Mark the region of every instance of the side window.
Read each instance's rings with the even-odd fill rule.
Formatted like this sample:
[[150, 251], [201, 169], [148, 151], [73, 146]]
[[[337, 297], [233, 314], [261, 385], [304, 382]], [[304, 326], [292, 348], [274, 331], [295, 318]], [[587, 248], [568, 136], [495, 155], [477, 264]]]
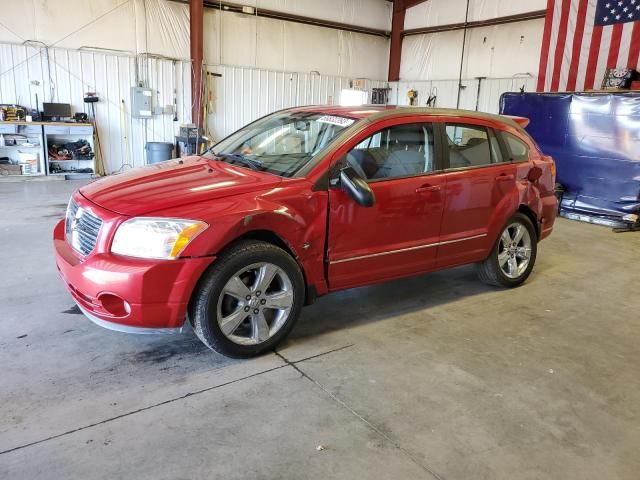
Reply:
[[368, 180], [378, 180], [418, 175], [435, 170], [435, 139], [433, 125], [428, 123], [414, 123], [397, 125], [377, 132], [363, 140], [346, 155], [346, 163], [353, 168], [359, 175]]
[[381, 144], [381, 140], [384, 132], [377, 132], [377, 133], [367, 138], [357, 145], [354, 149], [364, 150], [372, 148], [380, 148]]
[[512, 160], [517, 162], [526, 161], [529, 159], [529, 148], [527, 144], [513, 135], [506, 132], [502, 132], [503, 137], [511, 154]]
[[488, 165], [502, 161], [499, 148], [496, 139], [491, 136], [491, 142], [488, 130], [484, 127], [480, 126], [457, 124], [446, 124], [446, 131], [450, 168], [457, 168], [474, 167]]

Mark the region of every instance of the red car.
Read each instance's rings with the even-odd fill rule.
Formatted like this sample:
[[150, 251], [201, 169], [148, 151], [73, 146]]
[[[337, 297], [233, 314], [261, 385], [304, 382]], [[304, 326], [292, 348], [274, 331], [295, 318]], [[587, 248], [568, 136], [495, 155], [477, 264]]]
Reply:
[[155, 164], [104, 178], [81, 188], [71, 197], [66, 218], [55, 226], [54, 239], [58, 271], [78, 306], [95, 323], [114, 330], [142, 333], [179, 332], [187, 320], [205, 345], [228, 356], [247, 357], [271, 349], [291, 331], [304, 305], [329, 292], [401, 278], [475, 262], [481, 280], [497, 286], [514, 287], [524, 283], [534, 266], [538, 242], [551, 234], [558, 204], [554, 195], [555, 165], [523, 130], [526, 120], [464, 111], [413, 108], [313, 106], [283, 110], [257, 120], [222, 140], [204, 155]]

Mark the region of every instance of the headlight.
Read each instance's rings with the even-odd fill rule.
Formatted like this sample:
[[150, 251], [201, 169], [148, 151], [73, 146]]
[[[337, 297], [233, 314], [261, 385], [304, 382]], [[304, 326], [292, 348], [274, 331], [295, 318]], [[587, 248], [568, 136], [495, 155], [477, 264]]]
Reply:
[[111, 248], [112, 253], [142, 258], [163, 259], [176, 259], [180, 254], [194, 238], [208, 227], [207, 223], [196, 221], [179, 219], [163, 218], [140, 217], [128, 220], [121, 224], [117, 230]]

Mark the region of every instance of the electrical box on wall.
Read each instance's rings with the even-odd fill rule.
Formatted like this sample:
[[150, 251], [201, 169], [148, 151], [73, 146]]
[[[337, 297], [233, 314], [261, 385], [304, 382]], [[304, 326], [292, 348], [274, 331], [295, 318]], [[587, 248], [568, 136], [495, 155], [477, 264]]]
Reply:
[[131, 87], [131, 114], [133, 118], [151, 118], [153, 114], [152, 99], [152, 89], [140, 87]]

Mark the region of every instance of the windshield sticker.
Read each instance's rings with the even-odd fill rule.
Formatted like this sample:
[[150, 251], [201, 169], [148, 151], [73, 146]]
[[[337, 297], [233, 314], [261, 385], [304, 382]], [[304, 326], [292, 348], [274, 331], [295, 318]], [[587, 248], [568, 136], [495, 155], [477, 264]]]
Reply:
[[343, 127], [347, 127], [353, 124], [356, 120], [338, 116], [326, 115], [319, 118], [316, 122], [335, 125]]

